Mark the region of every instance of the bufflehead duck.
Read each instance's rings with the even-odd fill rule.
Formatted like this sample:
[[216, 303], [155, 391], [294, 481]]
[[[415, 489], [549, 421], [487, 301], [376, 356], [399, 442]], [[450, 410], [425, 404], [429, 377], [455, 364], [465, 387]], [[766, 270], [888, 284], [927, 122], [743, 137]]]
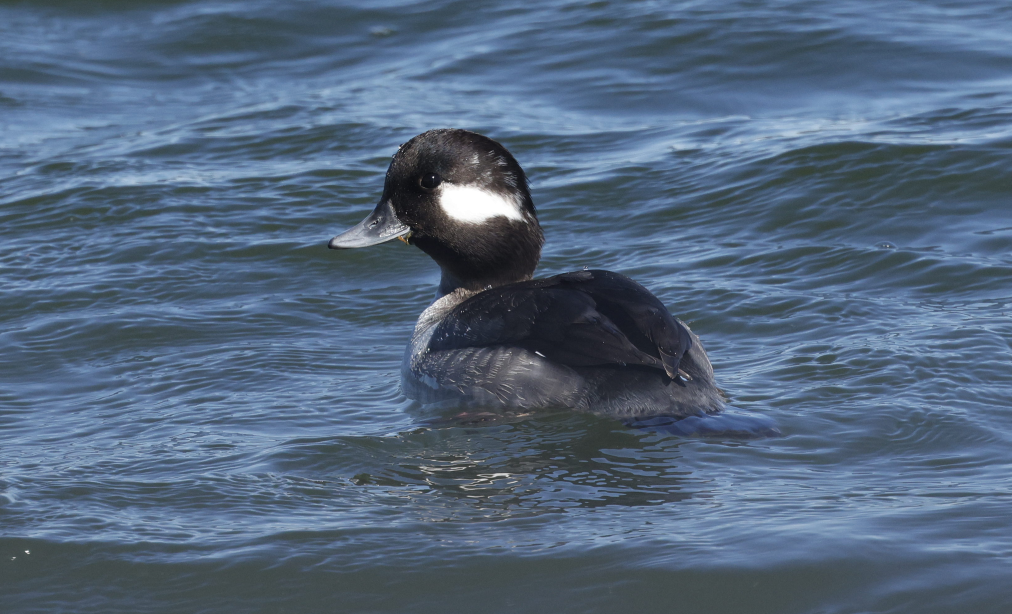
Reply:
[[570, 408], [628, 418], [648, 416], [685, 416], [717, 412], [724, 406], [707, 356], [697, 336], [644, 287], [621, 274], [600, 270], [583, 270], [532, 280], [544, 240], [524, 171], [503, 145], [482, 135], [459, 129], [438, 129], [418, 135], [400, 147], [390, 163], [379, 204], [362, 222], [328, 242], [331, 249], [359, 248], [399, 239], [426, 252], [442, 269], [436, 301], [421, 314], [404, 357], [402, 371], [405, 394], [422, 402], [445, 401], [513, 409]]

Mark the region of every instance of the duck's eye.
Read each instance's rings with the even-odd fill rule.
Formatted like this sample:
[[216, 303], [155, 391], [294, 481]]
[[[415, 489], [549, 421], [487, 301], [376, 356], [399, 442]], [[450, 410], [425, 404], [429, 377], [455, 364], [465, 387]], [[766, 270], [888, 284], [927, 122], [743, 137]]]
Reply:
[[419, 184], [423, 189], [432, 190], [439, 186], [442, 180], [437, 174], [429, 173], [421, 176], [419, 180]]

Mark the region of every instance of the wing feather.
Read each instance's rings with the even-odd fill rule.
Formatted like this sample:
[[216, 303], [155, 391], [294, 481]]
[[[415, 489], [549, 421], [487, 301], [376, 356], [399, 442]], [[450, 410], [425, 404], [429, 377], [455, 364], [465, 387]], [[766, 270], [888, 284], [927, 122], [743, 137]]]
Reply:
[[625, 276], [606, 271], [579, 271], [543, 279], [510, 284], [486, 290], [462, 302], [438, 325], [428, 345], [432, 351], [470, 347], [509, 345], [536, 351], [553, 361], [570, 366], [636, 365], [661, 369], [672, 379], [677, 379], [679, 363], [692, 344], [691, 335], [648, 290]]

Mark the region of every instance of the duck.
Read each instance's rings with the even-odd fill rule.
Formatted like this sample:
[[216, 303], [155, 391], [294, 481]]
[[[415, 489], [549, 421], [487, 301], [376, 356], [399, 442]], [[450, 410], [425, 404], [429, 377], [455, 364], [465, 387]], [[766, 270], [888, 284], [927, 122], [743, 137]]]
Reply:
[[498, 410], [568, 409], [623, 418], [704, 416], [719, 413], [726, 405], [706, 352], [697, 335], [646, 288], [623, 274], [605, 270], [585, 269], [534, 279], [545, 240], [525, 172], [505, 146], [487, 136], [461, 129], [433, 129], [414, 137], [399, 147], [389, 165], [378, 205], [358, 224], [329, 240], [328, 248], [340, 250], [368, 247], [397, 239], [428, 254], [442, 272], [434, 302], [421, 313], [404, 354], [401, 369], [403, 393], [422, 403], [439, 403]]

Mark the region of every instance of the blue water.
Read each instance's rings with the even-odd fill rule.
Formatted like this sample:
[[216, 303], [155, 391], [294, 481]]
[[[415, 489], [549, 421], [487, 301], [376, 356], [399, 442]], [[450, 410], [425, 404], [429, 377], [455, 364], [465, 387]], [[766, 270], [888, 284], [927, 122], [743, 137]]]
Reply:
[[[543, 2], [534, 7], [483, 2], [273, 2], [0, 2], [0, 608], [3, 612], [536, 612], [1005, 613], [1012, 605], [1012, 5], [1002, 1], [883, 1]], [[778, 425], [782, 437], [699, 436], [562, 411], [467, 422], [415, 404], [399, 391], [399, 362], [416, 318], [432, 299], [439, 272], [423, 253], [398, 243], [341, 253], [326, 250], [327, 239], [362, 219], [377, 201], [390, 155], [409, 137], [436, 126], [471, 128], [503, 142], [528, 171], [547, 240], [539, 275], [591, 267], [621, 271], [649, 287], [702, 338], [735, 412]]]

